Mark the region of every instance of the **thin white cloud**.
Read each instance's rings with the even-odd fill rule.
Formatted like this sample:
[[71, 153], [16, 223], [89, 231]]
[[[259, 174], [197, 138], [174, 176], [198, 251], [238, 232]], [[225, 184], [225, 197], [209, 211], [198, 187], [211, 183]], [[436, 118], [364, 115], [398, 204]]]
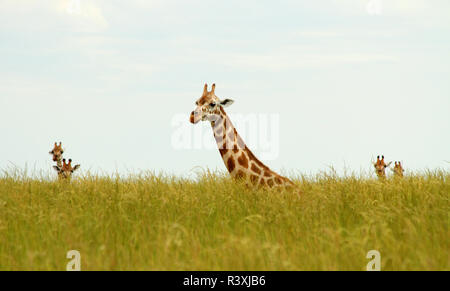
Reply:
[[[108, 23], [103, 14], [101, 9], [99, 5], [92, 1], [72, 0], [68, 0], [68, 4], [67, 2], [66, 5], [58, 7], [58, 13], [66, 14], [67, 20], [70, 24], [72, 30], [83, 32], [95, 32], [102, 31], [108, 28]], [[74, 3], [78, 3], [75, 6]]]
[[[448, 19], [448, 12], [450, 9], [450, 1], [446, 0], [367, 0], [331, 0], [334, 7], [338, 9], [340, 13], [361, 14], [369, 14], [389, 16], [407, 17], [414, 21], [421, 22], [422, 24], [437, 23], [443, 24], [444, 23], [449, 24]], [[317, 3], [320, 1], [313, 1], [318, 5], [324, 3]]]
[[108, 28], [108, 22], [104, 16], [101, 7], [97, 1], [93, 0], [53, 0], [45, 1], [23, 0], [5, 0], [1, 3], [0, 18], [0, 24], [3, 29], [18, 30], [37, 30], [60, 29], [67, 30], [73, 32], [101, 32]]

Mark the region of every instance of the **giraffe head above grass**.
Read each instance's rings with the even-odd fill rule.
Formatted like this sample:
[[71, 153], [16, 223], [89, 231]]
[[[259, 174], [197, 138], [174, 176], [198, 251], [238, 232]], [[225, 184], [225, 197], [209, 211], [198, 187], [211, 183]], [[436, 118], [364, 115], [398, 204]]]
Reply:
[[377, 160], [375, 164], [374, 162], [374, 165], [378, 178], [383, 179], [386, 177], [386, 173], [385, 172], [386, 168], [388, 168], [392, 162], [390, 162], [387, 164], [386, 165], [384, 158], [384, 154], [380, 160], [380, 156], [377, 156]]
[[395, 176], [400, 178], [403, 177], [404, 170], [400, 161], [396, 161], [394, 165], [394, 169], [391, 171], [393, 171]]
[[194, 124], [198, 123], [200, 121], [215, 121], [219, 119], [224, 116], [223, 108], [230, 106], [234, 101], [229, 99], [220, 100], [215, 94], [215, 84], [212, 85], [211, 91], [208, 91], [207, 86], [205, 83], [204, 88], [202, 95], [196, 102], [196, 106], [195, 110], [191, 112], [190, 118], [190, 122]]
[[58, 172], [58, 176], [62, 179], [70, 179], [72, 175], [76, 170], [80, 168], [80, 166], [79, 164], [72, 167], [72, 161], [70, 158], [67, 164], [66, 161], [66, 159], [62, 159], [63, 162], [62, 166], [54, 166], [54, 169]]
[[221, 156], [232, 178], [243, 180], [248, 184], [263, 186], [282, 186], [293, 187], [294, 183], [287, 178], [277, 174], [256, 158], [256, 157], [245, 144], [243, 140], [234, 127], [226, 113], [224, 108], [232, 104], [234, 100], [228, 99], [221, 99], [215, 95], [215, 84], [212, 85], [211, 91], [209, 91], [206, 83], [201, 97], [195, 102], [196, 106], [195, 110], [190, 113], [190, 122], [195, 124], [201, 121], [210, 121], [214, 136]]
[[63, 147], [62, 149], [62, 144], [63, 143], [59, 142], [59, 146], [55, 141], [53, 149], [48, 153], [52, 155], [52, 160], [60, 164], [62, 156], [62, 155], [64, 152]]

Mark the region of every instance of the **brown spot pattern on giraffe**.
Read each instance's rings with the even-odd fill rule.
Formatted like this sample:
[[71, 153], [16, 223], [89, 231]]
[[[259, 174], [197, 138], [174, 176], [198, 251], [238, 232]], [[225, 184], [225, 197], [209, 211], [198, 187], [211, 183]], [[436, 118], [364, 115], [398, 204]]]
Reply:
[[222, 157], [229, 151], [225, 148], [221, 148], [223, 149], [219, 149], [219, 151]]
[[227, 167], [230, 173], [234, 170], [235, 166], [235, 164], [234, 160], [232, 156], [230, 156], [227, 162]]
[[253, 163], [252, 162], [251, 170], [257, 174], [259, 174], [257, 175], [261, 174], [261, 169], [258, 167]]
[[266, 183], [264, 178], [261, 178], [260, 183], [261, 186], [266, 186]]
[[275, 177], [275, 182], [278, 184], [282, 184], [282, 179], [278, 176]]
[[244, 152], [243, 151], [238, 159], [239, 164], [245, 168], [248, 168], [248, 160]]
[[245, 151], [248, 155], [249, 159], [256, 163], [258, 166], [265, 170], [269, 172], [271, 172], [271, 171], [267, 166], [257, 159], [251, 151], [251, 150], [246, 147], [245, 146]]
[[239, 179], [243, 179], [245, 178], [245, 174], [242, 170], [238, 170], [238, 171], [235, 176], [235, 178]]

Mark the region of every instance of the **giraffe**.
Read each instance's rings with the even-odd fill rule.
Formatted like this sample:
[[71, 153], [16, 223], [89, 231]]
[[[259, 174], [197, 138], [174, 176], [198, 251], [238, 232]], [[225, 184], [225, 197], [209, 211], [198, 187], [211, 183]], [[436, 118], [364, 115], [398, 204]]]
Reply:
[[295, 184], [289, 179], [278, 174], [270, 169], [259, 160], [245, 144], [241, 137], [233, 125], [224, 108], [230, 106], [234, 101], [230, 99], [221, 100], [215, 94], [215, 84], [212, 85], [211, 91], [208, 91], [208, 87], [205, 83], [202, 96], [195, 102], [196, 106], [195, 110], [190, 113], [190, 123], [195, 124], [201, 121], [209, 121], [213, 130], [213, 134], [219, 150], [219, 152], [228, 171], [233, 179], [241, 179], [254, 185], [272, 187], [276, 186], [295, 187]]
[[393, 171], [395, 177], [403, 178], [403, 174], [404, 170], [400, 161], [396, 161], [394, 167], [394, 169], [390, 169]]
[[381, 160], [380, 161], [380, 156], [377, 156], [377, 160], [375, 164], [374, 162], [374, 168], [375, 166], [376, 173], [379, 179], [385, 179], [386, 177], [385, 169], [389, 167], [392, 162], [389, 162], [387, 165], [384, 160], [384, 155], [383, 155]]
[[[48, 153], [52, 155], [52, 160], [57, 163], [57, 167], [62, 168], [62, 155], [64, 152], [63, 147], [62, 149], [62, 144], [63, 143], [59, 142], [59, 146], [56, 141], [54, 144], [54, 148]], [[59, 173], [58, 174], [59, 176]]]
[[54, 166], [54, 168], [58, 173], [58, 177], [61, 179], [66, 179], [70, 180], [71, 177], [74, 172], [75, 171], [80, 168], [80, 165], [79, 164], [72, 167], [72, 159], [69, 159], [67, 164], [66, 162], [66, 159], [62, 159], [63, 163], [62, 167], [56, 166]]

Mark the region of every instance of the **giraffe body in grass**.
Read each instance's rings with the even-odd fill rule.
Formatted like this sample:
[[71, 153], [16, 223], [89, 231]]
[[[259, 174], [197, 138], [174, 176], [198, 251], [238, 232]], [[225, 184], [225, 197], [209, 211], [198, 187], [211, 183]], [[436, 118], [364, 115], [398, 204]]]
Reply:
[[241, 137], [238, 133], [224, 109], [235, 101], [228, 99], [221, 100], [215, 94], [215, 84], [212, 85], [211, 91], [208, 91], [206, 83], [202, 95], [196, 102], [196, 109], [190, 114], [190, 122], [195, 124], [201, 121], [209, 121], [221, 156], [226, 167], [232, 178], [243, 180], [254, 185], [274, 187], [272, 186], [287, 186], [291, 187], [295, 185], [291, 180], [274, 172], [258, 159], [246, 145]]

